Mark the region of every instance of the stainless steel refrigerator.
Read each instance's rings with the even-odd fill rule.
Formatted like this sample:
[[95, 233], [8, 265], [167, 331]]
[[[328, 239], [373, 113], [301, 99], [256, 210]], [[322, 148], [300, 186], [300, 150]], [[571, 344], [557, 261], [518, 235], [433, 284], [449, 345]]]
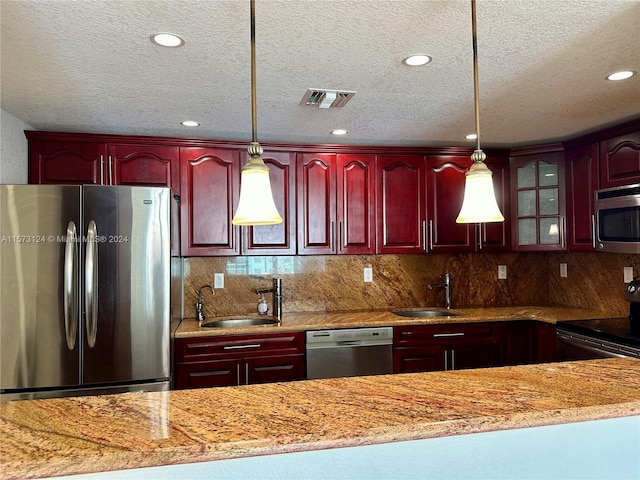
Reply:
[[170, 192], [168, 188], [112, 186], [0, 185], [0, 369], [0, 401], [19, 399], [146, 390], [168, 389], [170, 372]]

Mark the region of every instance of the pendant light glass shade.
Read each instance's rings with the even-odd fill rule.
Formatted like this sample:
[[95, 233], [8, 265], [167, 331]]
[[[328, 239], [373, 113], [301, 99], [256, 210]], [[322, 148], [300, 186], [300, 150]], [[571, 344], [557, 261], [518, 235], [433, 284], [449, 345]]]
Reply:
[[241, 184], [239, 204], [232, 221], [234, 225], [265, 225], [278, 224], [282, 222], [282, 218], [277, 210], [273, 199], [268, 168], [261, 157], [262, 149], [257, 142], [253, 142], [248, 149], [250, 157], [248, 161], [241, 169]]
[[471, 0], [472, 20], [473, 60], [475, 129], [476, 137], [476, 148], [471, 157], [473, 163], [465, 176], [465, 191], [461, 209], [455, 223], [503, 222], [504, 218], [497, 204], [493, 185], [492, 174], [484, 162], [486, 156], [480, 147], [479, 100], [477, 46], [476, 25], [476, 7], [475, 0]]
[[257, 141], [256, 73], [255, 34], [255, 0], [250, 0], [251, 73], [252, 136], [252, 141], [248, 148], [249, 159], [241, 170], [240, 197], [238, 207], [232, 220], [232, 224], [244, 226], [269, 225], [282, 223], [282, 219], [274, 203], [269, 176], [269, 170], [262, 158], [263, 150]]
[[504, 218], [497, 204], [495, 196], [492, 177], [492, 173], [483, 161], [475, 162], [469, 169], [465, 176], [465, 191], [461, 210], [455, 222], [459, 223], [502, 222]]

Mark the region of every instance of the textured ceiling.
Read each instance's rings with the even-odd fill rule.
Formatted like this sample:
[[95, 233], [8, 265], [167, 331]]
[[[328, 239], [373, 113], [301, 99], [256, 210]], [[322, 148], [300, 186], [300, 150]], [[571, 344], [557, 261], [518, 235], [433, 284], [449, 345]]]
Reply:
[[[1, 0], [0, 5], [1, 35], [1, 108], [37, 129], [247, 140], [251, 139], [249, 0], [78, 1], [58, 0]], [[258, 139], [265, 142], [338, 143], [372, 145], [465, 145], [464, 135], [473, 131], [473, 96], [470, 3], [466, 1], [390, 0], [256, 0]], [[640, 116], [640, 74], [624, 82], [606, 82], [605, 75], [620, 68], [640, 71], [640, 2], [636, 0], [479, 0], [477, 5], [482, 145], [506, 146], [558, 140]], [[308, 87], [356, 90], [356, 96], [342, 109], [319, 109], [299, 105]], [[161, 48], [149, 42], [150, 33], [171, 32], [181, 35], [187, 43], [178, 49]], [[426, 66], [411, 69], [400, 62], [411, 53], [429, 53], [435, 60]], [[339, 126], [350, 131], [347, 137], [335, 138], [328, 133]], [[187, 118], [201, 122], [201, 127], [188, 129], [178, 124]]]

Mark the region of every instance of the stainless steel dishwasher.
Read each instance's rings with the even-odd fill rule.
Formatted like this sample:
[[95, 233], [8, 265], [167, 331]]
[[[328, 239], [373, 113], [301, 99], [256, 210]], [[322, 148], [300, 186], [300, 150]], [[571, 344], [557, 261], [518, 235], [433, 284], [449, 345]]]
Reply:
[[393, 360], [392, 351], [393, 327], [375, 327], [371, 328], [343, 329], [314, 331], [306, 332], [306, 350], [307, 379], [313, 379], [382, 374], [393, 373]]

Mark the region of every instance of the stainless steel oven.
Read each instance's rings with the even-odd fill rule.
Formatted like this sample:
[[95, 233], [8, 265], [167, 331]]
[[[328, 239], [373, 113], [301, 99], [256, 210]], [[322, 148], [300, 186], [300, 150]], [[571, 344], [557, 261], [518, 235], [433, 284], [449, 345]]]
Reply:
[[619, 357], [631, 357], [640, 358], [640, 348], [635, 347], [599, 338], [562, 329], [562, 327], [558, 327], [556, 338], [556, 352], [558, 361], [582, 360], [602, 358]]

